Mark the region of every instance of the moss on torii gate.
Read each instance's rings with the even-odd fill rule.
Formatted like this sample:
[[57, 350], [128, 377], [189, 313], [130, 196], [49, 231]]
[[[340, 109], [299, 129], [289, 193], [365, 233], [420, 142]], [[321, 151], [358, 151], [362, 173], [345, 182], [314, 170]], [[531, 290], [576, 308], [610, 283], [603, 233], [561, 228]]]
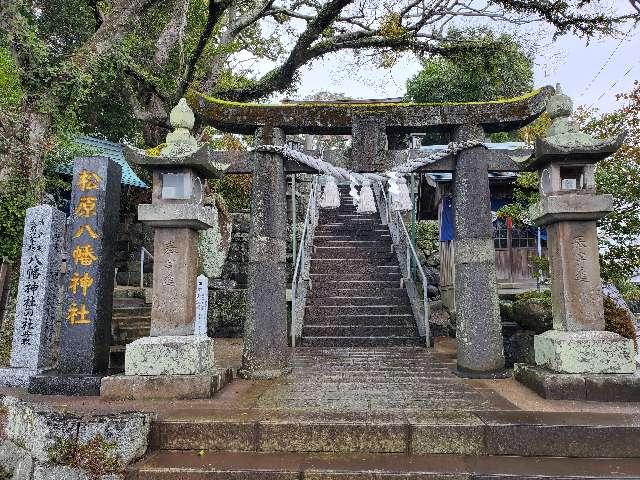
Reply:
[[383, 125], [387, 134], [396, 134], [451, 130], [461, 125], [480, 125], [486, 133], [514, 130], [530, 123], [543, 113], [548, 99], [555, 92], [552, 87], [546, 86], [518, 97], [484, 102], [454, 103], [370, 103], [356, 101], [348, 102], [292, 102], [277, 105], [233, 102], [207, 96], [194, 90], [187, 93], [187, 101], [196, 114], [204, 123], [212, 125], [224, 132], [246, 134], [254, 134], [257, 128], [267, 125], [277, 126], [287, 134], [305, 133], [327, 135], [338, 135], [351, 134], [355, 122], [362, 118], [375, 118]]

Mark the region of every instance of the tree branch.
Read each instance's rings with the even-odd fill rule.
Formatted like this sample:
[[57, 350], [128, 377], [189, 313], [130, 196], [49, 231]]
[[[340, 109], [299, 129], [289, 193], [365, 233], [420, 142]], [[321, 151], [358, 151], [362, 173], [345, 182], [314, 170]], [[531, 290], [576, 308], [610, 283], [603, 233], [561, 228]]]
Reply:
[[205, 26], [201, 33], [197, 44], [187, 64], [177, 91], [177, 99], [182, 96], [192, 81], [197, 63], [205, 48], [210, 38], [214, 28], [226, 10], [232, 2], [232, 0], [223, 0], [219, 1], [209, 0], [207, 19]]
[[343, 8], [352, 2], [352, 0], [330, 0], [318, 10], [317, 15], [307, 23], [307, 28], [298, 38], [296, 43], [282, 65], [272, 70], [256, 82], [246, 88], [217, 92], [218, 95], [235, 100], [244, 100], [260, 98], [270, 93], [285, 89], [291, 82], [297, 70], [309, 60], [308, 53], [310, 47], [320, 36], [326, 28], [330, 26], [340, 14]]
[[105, 17], [98, 4], [98, 0], [88, 0], [89, 7], [90, 7], [93, 13], [96, 24], [96, 32], [104, 22]]
[[171, 17], [165, 27], [160, 34], [156, 43], [156, 50], [154, 54], [154, 63], [160, 66], [165, 65], [169, 57], [169, 52], [180, 39], [186, 23], [186, 18], [187, 0], [175, 0], [174, 7]]

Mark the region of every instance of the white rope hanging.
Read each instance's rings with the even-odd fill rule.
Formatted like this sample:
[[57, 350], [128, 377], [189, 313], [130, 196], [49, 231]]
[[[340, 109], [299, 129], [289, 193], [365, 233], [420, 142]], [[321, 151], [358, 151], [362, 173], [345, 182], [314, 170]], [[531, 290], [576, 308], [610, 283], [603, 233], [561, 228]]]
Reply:
[[358, 203], [357, 212], [360, 213], [376, 213], [376, 205], [374, 196], [373, 191], [371, 187], [371, 182], [366, 176], [363, 181], [361, 190], [360, 191], [360, 198]]
[[326, 180], [320, 199], [319, 204], [321, 208], [330, 209], [334, 209], [340, 207], [340, 196], [338, 188], [334, 177], [330, 175], [325, 175]]
[[[412, 203], [404, 175], [411, 173], [429, 164], [434, 163], [448, 156], [457, 154], [463, 150], [482, 145], [482, 140], [470, 140], [469, 141], [455, 142], [448, 144], [447, 149], [416, 157], [410, 159], [410, 151], [407, 151], [407, 160], [384, 175], [371, 173], [359, 174], [334, 165], [319, 158], [310, 156], [286, 146], [266, 145], [257, 146], [254, 150], [258, 151], [278, 154], [284, 157], [306, 165], [329, 176], [323, 190], [320, 202], [320, 206], [324, 208], [337, 208], [340, 204], [340, 197], [335, 179], [350, 182], [350, 194], [358, 206], [358, 212], [375, 213], [375, 201], [371, 187], [371, 181], [383, 182], [388, 180], [389, 190], [392, 197], [392, 209], [402, 211], [406, 211], [412, 209]], [[356, 185], [362, 185], [360, 193], [356, 190]], [[364, 206], [359, 206], [362, 201], [366, 202]]]

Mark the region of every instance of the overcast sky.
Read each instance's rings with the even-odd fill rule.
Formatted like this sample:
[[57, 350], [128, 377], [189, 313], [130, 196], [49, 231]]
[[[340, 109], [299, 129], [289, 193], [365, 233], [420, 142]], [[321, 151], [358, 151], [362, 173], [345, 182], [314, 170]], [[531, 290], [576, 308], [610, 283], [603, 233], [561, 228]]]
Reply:
[[[605, 111], [610, 111], [616, 108], [615, 94], [629, 90], [634, 81], [640, 78], [640, 26], [630, 32], [624, 38], [593, 40], [589, 43], [573, 36], [564, 36], [553, 42], [549, 36], [541, 36], [538, 27], [533, 27], [524, 34], [536, 42], [535, 85], [540, 86], [561, 83], [565, 92], [573, 98], [576, 105], [593, 106]], [[302, 71], [302, 81], [295, 97], [300, 98], [320, 90], [341, 93], [354, 98], [398, 97], [404, 95], [406, 80], [418, 71], [419, 65], [414, 56], [406, 56], [390, 71], [370, 67], [360, 68], [351, 65], [352, 57], [347, 53], [340, 53], [319, 61]], [[630, 7], [627, 0], [615, 0], [616, 8], [628, 12]], [[521, 34], [524, 30], [520, 27], [516, 34]]]

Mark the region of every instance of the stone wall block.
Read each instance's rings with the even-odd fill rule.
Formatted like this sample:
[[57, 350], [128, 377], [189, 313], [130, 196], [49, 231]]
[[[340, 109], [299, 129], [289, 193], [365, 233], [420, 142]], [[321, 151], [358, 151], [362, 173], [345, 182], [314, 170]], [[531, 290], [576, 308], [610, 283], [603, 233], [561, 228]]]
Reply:
[[33, 476], [33, 480], [93, 480], [89, 474], [83, 470], [71, 467], [51, 464], [37, 464], [34, 470]]
[[28, 454], [21, 458], [13, 472], [12, 480], [31, 480], [34, 469], [34, 465], [33, 458]]
[[9, 440], [4, 440], [0, 445], [0, 468], [4, 469], [7, 472], [14, 472], [19, 465], [21, 461], [27, 457], [31, 458], [28, 451]]
[[127, 345], [125, 356], [125, 375], [191, 375], [214, 374], [217, 370], [214, 359], [214, 345], [213, 340], [205, 336], [165, 336], [161, 337], [145, 337], [137, 340]]
[[31, 451], [31, 455], [37, 460], [45, 462], [49, 460], [49, 450], [61, 440], [76, 441], [80, 420], [77, 416], [62, 413], [31, 405], [11, 397], [6, 397], [3, 403], [7, 410], [7, 417], [6, 436], [14, 443]]
[[98, 436], [102, 437], [107, 443], [114, 443], [120, 461], [124, 464], [129, 464], [140, 458], [146, 453], [151, 422], [149, 416], [141, 413], [129, 413], [125, 414], [110, 415], [93, 418], [79, 425], [78, 443], [86, 443]]

